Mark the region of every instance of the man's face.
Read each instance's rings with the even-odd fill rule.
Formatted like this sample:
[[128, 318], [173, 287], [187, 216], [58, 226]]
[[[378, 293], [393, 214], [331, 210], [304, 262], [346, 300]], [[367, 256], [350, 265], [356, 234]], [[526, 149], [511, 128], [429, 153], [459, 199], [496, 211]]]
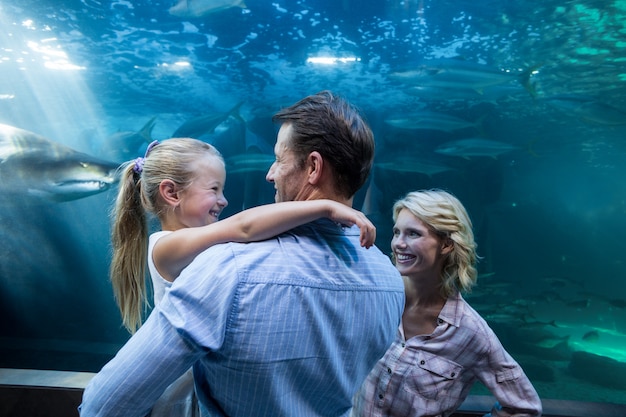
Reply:
[[276, 159], [270, 168], [266, 176], [266, 180], [274, 184], [276, 190], [275, 201], [279, 202], [299, 200], [298, 195], [306, 184], [305, 170], [298, 167], [297, 160], [294, 154], [288, 147], [290, 140], [292, 129], [291, 124], [285, 123], [281, 127], [278, 133], [274, 151]]

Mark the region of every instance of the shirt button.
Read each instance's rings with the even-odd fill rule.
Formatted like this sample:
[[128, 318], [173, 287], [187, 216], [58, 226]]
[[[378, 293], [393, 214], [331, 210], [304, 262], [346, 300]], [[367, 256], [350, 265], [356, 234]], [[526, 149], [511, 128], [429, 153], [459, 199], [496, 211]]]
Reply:
[[423, 361], [422, 359], [420, 362], [421, 365], [424, 365], [425, 363], [424, 359]]
[[451, 377], [455, 377], [456, 373], [454, 372], [452, 372], [451, 375]]
[[389, 368], [388, 367], [387, 371], [390, 375], [392, 372], [393, 371]]
[[405, 343], [403, 343], [400, 345], [404, 348], [405, 347]]
[[438, 324], [443, 324], [443, 320], [440, 318], [437, 320]]
[[383, 394], [380, 394], [378, 395], [379, 399], [383, 399], [384, 398]]

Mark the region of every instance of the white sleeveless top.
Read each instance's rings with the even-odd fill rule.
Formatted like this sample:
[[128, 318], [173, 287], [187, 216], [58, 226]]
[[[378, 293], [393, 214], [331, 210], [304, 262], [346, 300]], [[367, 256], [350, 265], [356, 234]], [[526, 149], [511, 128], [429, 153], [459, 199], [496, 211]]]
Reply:
[[[151, 413], [151, 417], [200, 417], [200, 412], [197, 397], [195, 393], [193, 375], [190, 369], [170, 385], [157, 401], [153, 407]], [[164, 295], [165, 289], [173, 284], [165, 279], [157, 272], [152, 256], [155, 243], [162, 237], [172, 232], [170, 231], [160, 231], [154, 233], [149, 236], [148, 258], [148, 265], [153, 287], [154, 308], [158, 305]]]
[[172, 283], [164, 279], [158, 272], [154, 264], [154, 261], [152, 256], [155, 243], [162, 237], [172, 232], [170, 231], [159, 231], [149, 235], [148, 260], [148, 266], [153, 286], [153, 293], [154, 307], [156, 307], [159, 303], [164, 294], [166, 288], [171, 287]]

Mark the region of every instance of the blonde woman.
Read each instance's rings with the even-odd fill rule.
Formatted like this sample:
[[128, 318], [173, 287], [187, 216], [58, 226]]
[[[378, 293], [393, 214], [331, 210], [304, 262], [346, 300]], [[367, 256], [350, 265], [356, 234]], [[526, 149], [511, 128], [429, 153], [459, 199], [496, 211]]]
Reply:
[[391, 247], [396, 267], [404, 278], [406, 303], [396, 339], [371, 372], [354, 399], [353, 416], [396, 416], [400, 417], [450, 416], [464, 401], [475, 381], [480, 380], [492, 393], [499, 403], [491, 411], [491, 416], [541, 416], [542, 406], [536, 391], [518, 363], [509, 355], [483, 318], [463, 299], [461, 293], [469, 291], [476, 281], [476, 246], [469, 216], [460, 201], [451, 194], [441, 190], [412, 191], [394, 204], [393, 211], [394, 226]]

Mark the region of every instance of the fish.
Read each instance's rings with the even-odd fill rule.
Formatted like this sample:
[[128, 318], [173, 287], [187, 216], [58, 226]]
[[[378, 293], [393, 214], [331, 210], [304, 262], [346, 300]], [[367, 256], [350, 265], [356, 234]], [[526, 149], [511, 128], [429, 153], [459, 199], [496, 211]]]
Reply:
[[551, 326], [554, 327], [559, 327], [556, 322], [555, 320], [545, 321], [536, 320], [532, 321], [529, 321], [524, 318], [523, 322], [524, 323], [519, 326], [524, 328], [543, 327]]
[[178, 3], [173, 6], [168, 10], [170, 15], [178, 17], [188, 18], [190, 17], [194, 18], [206, 16], [210, 14], [236, 7], [242, 8], [246, 8], [245, 1], [243, 0], [179, 0]]
[[99, 153], [102, 157], [116, 161], [122, 162], [137, 156], [138, 151], [144, 143], [148, 143], [152, 142], [152, 131], [156, 122], [156, 116], [154, 116], [138, 131], [120, 131], [106, 138], [101, 147]]
[[590, 303], [590, 299], [579, 299], [581, 300], [576, 300], [566, 301], [568, 300], [563, 301], [566, 306], [578, 309], [581, 309], [589, 307]]
[[217, 127], [228, 118], [232, 116], [243, 121], [243, 119], [239, 114], [239, 109], [244, 102], [240, 102], [226, 112], [216, 114], [214, 113], [192, 118], [183, 123], [172, 135], [172, 137], [177, 138], [187, 137], [192, 138], [198, 138], [205, 134], [213, 133]]
[[567, 113], [578, 117], [587, 122], [608, 126], [626, 125], [626, 111], [617, 108], [588, 96], [573, 94], [561, 94], [542, 98], [541, 100], [551, 106]]
[[566, 361], [570, 359], [573, 353], [573, 351], [569, 344], [569, 341], [565, 335], [565, 339], [551, 346], [536, 345], [525, 343], [521, 344], [526, 354], [533, 356], [542, 358], [543, 360], [558, 361]]
[[613, 307], [619, 308], [622, 309], [626, 308], [626, 300], [622, 299], [607, 299], [607, 302]]
[[511, 313], [503, 312], [505, 313], [499, 312], [488, 312], [482, 314], [483, 318], [487, 321], [491, 323], [491, 322], [502, 323], [514, 323], [519, 321], [518, 315]]
[[521, 83], [531, 94], [535, 94], [530, 79], [531, 75], [536, 72], [537, 67], [533, 67], [520, 71], [505, 71], [498, 68], [457, 58], [441, 58], [427, 60], [417, 68], [405, 71], [394, 72], [389, 74], [389, 79], [409, 85], [450, 89], [469, 89], [480, 93], [486, 88], [502, 84], [517, 82]]
[[118, 182], [118, 163], [103, 160], [75, 150], [29, 131], [0, 123], [0, 189], [57, 202], [71, 201], [104, 192]]
[[276, 159], [274, 155], [259, 153], [245, 153], [228, 157], [225, 161], [228, 174], [255, 172], [267, 172], [272, 164]]
[[570, 339], [570, 335], [560, 335], [554, 332], [550, 328], [544, 327], [524, 327], [516, 322], [516, 329], [513, 331], [516, 337], [528, 344], [532, 344], [537, 346], [550, 347], [563, 341], [567, 341]]
[[546, 276], [541, 278], [541, 280], [547, 283], [554, 288], [561, 288], [570, 287], [573, 285], [583, 288], [585, 284], [583, 280], [578, 280], [565, 276], [566, 277], [554, 276]]
[[437, 162], [425, 161], [411, 157], [399, 157], [392, 160], [380, 161], [374, 163], [374, 167], [379, 169], [397, 172], [404, 172], [425, 174], [429, 177], [433, 175], [453, 170], [451, 167], [441, 164], [435, 163]]
[[582, 336], [582, 340], [589, 342], [597, 342], [599, 339], [599, 335], [598, 331], [594, 330], [593, 330], [586, 333]]
[[461, 157], [467, 159], [474, 157], [490, 157], [495, 159], [498, 156], [521, 148], [505, 142], [496, 141], [482, 138], [468, 138], [464, 139], [456, 140], [446, 142], [437, 147], [434, 152], [449, 156]]
[[587, 295], [598, 299], [606, 303], [607, 303], [610, 308], [617, 308], [622, 309], [626, 308], [626, 301], [625, 299], [605, 297], [605, 296], [600, 295], [587, 292], [580, 292], [580, 294]]
[[426, 101], [456, 101], [492, 102], [495, 103], [499, 100], [528, 94], [521, 86], [513, 84], [501, 84], [498, 85], [486, 87], [478, 91], [471, 88], [452, 88], [432, 86], [424, 86], [420, 85], [407, 87], [404, 92], [409, 95], [414, 96]]
[[434, 130], [448, 132], [468, 128], [479, 128], [482, 120], [478, 122], [473, 122], [443, 113], [428, 111], [421, 111], [403, 115], [395, 116], [384, 119], [385, 124], [401, 129], [410, 130]]

